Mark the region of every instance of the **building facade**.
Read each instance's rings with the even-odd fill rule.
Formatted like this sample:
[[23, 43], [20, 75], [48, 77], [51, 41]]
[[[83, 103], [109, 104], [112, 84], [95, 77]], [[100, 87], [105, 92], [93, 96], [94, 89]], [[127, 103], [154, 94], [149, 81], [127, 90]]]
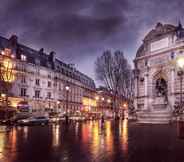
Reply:
[[184, 31], [182, 26], [180, 23], [176, 26], [168, 24], [157, 23], [154, 29], [151, 30], [145, 37], [140, 47], [137, 52], [134, 62], [135, 67], [134, 71], [135, 77], [135, 97], [134, 104], [137, 111], [138, 121], [146, 123], [168, 123], [172, 117], [172, 113], [174, 109], [174, 105], [178, 103], [182, 99], [181, 96], [184, 90], [181, 86], [180, 77], [178, 74], [177, 60], [184, 55]]
[[126, 100], [123, 96], [119, 96], [119, 95], [114, 96], [114, 93], [106, 88], [104, 87], [100, 87], [96, 89], [96, 98], [98, 111], [102, 112], [105, 116], [114, 117], [115, 115], [115, 111], [121, 118], [122, 116], [123, 118], [125, 110], [127, 113], [128, 109], [128, 104]]
[[15, 75], [11, 88], [8, 90], [8, 96], [16, 97], [28, 102], [29, 105], [34, 112], [41, 111], [55, 111], [60, 112], [68, 110], [67, 111], [73, 112], [77, 110], [81, 111], [82, 105], [83, 97], [93, 98], [95, 93], [95, 84], [93, 80], [87, 76], [76, 69], [73, 65], [67, 64], [56, 58], [56, 53], [51, 51], [48, 55], [44, 52], [43, 48], [38, 51], [30, 48], [23, 45], [18, 42], [17, 36], [13, 35], [8, 39], [0, 36], [0, 57], [2, 58], [7, 55], [9, 55], [13, 58], [15, 65], [14, 71]]

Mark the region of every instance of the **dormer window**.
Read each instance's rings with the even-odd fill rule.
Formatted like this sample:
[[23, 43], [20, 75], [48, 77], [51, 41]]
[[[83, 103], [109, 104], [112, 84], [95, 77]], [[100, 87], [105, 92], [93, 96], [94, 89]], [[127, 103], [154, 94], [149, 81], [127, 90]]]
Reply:
[[52, 67], [50, 63], [48, 61], [47, 63], [47, 67], [50, 68]]
[[23, 61], [27, 61], [25, 60], [27, 59], [25, 55], [22, 54], [21, 56], [21, 60]]
[[40, 65], [40, 60], [39, 59], [35, 59], [35, 63], [36, 65]]

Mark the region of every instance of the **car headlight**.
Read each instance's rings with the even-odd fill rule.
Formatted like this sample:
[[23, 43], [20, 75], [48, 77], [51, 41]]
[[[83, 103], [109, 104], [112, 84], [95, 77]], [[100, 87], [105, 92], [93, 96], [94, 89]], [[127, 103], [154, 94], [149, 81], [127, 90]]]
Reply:
[[27, 120], [22, 120], [22, 122], [27, 123], [29, 121]]

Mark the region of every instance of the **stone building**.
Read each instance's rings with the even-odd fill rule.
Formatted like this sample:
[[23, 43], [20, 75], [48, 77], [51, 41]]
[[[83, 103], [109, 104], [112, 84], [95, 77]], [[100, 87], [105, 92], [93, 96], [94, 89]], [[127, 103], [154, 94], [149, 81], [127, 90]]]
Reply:
[[168, 123], [172, 117], [172, 113], [174, 109], [174, 105], [180, 102], [181, 96], [181, 91], [180, 77], [178, 74], [178, 68], [176, 63], [178, 58], [182, 57], [184, 54], [184, 30], [180, 22], [176, 27], [175, 25], [158, 23], [157, 24], [154, 29], [153, 29], [145, 36], [141, 45], [137, 51], [136, 56], [134, 62], [135, 70], [134, 68], [135, 80], [135, 98], [134, 102], [137, 113], [138, 121], [144, 123]]
[[[100, 87], [96, 89], [96, 98], [98, 111], [100, 111], [107, 116], [115, 116], [115, 111], [121, 117], [122, 117], [124, 112], [128, 110], [128, 104], [126, 99], [125, 98], [125, 97], [118, 95], [115, 97], [113, 93], [111, 91], [104, 87], [100, 86]], [[116, 107], [115, 109], [115, 105], [116, 103]]]
[[[15, 68], [16, 74], [15, 79], [12, 83], [11, 89], [9, 89], [8, 96], [20, 98], [28, 102], [33, 111], [65, 111], [68, 104], [69, 111], [73, 112], [82, 108], [82, 103], [83, 97], [90, 99], [94, 97], [95, 89], [95, 84], [93, 80], [87, 76], [76, 69], [73, 65], [67, 64], [56, 58], [56, 53], [51, 51], [48, 55], [44, 52], [43, 48], [37, 51], [19, 43], [17, 39], [17, 36], [13, 35], [9, 40], [3, 37], [0, 37], [0, 57], [2, 58], [6, 53], [10, 53], [12, 57], [15, 61], [16, 66]], [[68, 91], [66, 90], [66, 86], [70, 87]]]

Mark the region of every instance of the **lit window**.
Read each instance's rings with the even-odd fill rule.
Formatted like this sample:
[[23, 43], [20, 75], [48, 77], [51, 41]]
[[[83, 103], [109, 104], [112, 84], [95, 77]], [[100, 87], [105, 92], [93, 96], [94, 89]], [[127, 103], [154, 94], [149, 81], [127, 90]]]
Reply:
[[26, 56], [25, 55], [21, 55], [21, 59], [22, 61], [26, 61]]

